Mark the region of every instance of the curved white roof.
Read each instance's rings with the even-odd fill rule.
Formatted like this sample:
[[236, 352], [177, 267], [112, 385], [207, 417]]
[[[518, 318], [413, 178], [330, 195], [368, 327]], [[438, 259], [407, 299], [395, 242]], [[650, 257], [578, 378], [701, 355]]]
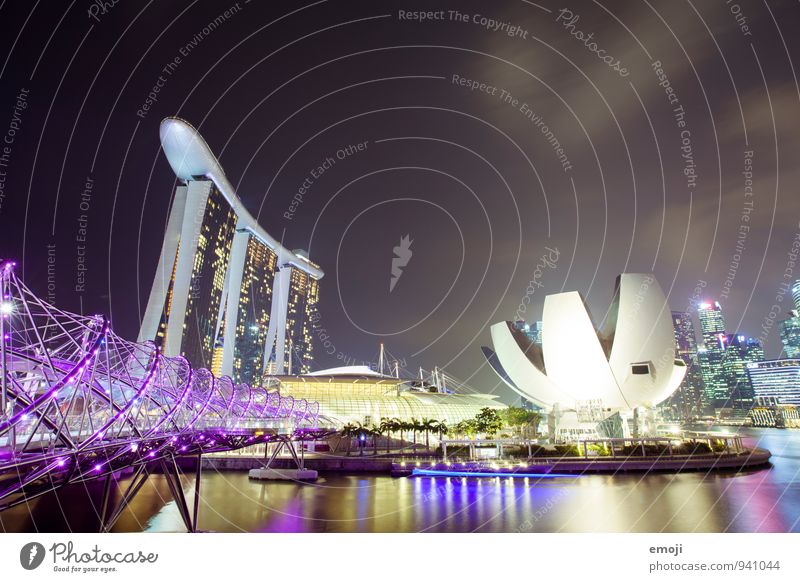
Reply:
[[307, 376], [330, 376], [355, 375], [382, 378], [389, 378], [396, 379], [392, 376], [386, 376], [365, 365], [354, 365], [352, 366], [347, 366], [331, 368], [308, 373]]
[[230, 183], [217, 159], [204, 139], [194, 127], [184, 120], [176, 117], [169, 117], [162, 120], [160, 127], [160, 139], [165, 154], [174, 172], [179, 179], [186, 181], [203, 177], [212, 180], [238, 216], [237, 228], [246, 230], [278, 254], [279, 264], [290, 264], [317, 279], [324, 277], [323, 271], [311, 264], [307, 257], [287, 249], [265, 231], [244, 206]]
[[[501, 378], [509, 377], [512, 389], [547, 409], [558, 403], [563, 409], [573, 409], [587, 401], [600, 400], [604, 409], [627, 410], [640, 406], [655, 406], [670, 396], [679, 386], [686, 371], [683, 361], [675, 358], [675, 339], [667, 300], [653, 275], [625, 273], [619, 276], [604, 331], [598, 333], [579, 293], [569, 292], [547, 295], [544, 302], [542, 344], [539, 350], [520, 344], [511, 322], [500, 322], [490, 327]], [[542, 356], [541, 362], [536, 357], [540, 352]]]

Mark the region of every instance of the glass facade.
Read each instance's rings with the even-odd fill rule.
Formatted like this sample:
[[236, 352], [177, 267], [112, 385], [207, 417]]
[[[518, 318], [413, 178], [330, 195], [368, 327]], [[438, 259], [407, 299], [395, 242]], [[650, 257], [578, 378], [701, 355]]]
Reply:
[[672, 418], [686, 420], [703, 415], [708, 404], [705, 392], [705, 388], [698, 358], [698, 349], [693, 321], [690, 312], [671, 312], [676, 343], [676, 356], [685, 362], [687, 371], [681, 384], [675, 394], [668, 399], [663, 408], [667, 410]]
[[793, 300], [795, 308], [795, 310], [800, 311], [800, 278], [794, 282], [791, 291]]
[[800, 359], [779, 359], [750, 363], [746, 366], [746, 370], [752, 383], [755, 399], [776, 399], [777, 403], [800, 406]]
[[236, 327], [232, 377], [235, 383], [245, 382], [252, 385], [260, 381], [264, 368], [265, 346], [269, 322], [274, 280], [277, 267], [277, 256], [275, 252], [253, 236], [249, 236], [248, 240], [239, 299]]
[[723, 368], [729, 390], [726, 407], [744, 410], [748, 410], [752, 407], [754, 400], [754, 391], [747, 370], [748, 364], [764, 360], [763, 348], [758, 340], [741, 335], [728, 335], [727, 347], [723, 361]]
[[706, 349], [711, 349], [714, 345], [718, 344], [720, 334], [725, 334], [725, 323], [720, 304], [717, 301], [712, 304], [708, 303], [702, 303], [698, 309], [698, 315], [700, 322], [701, 332]]
[[139, 332], [140, 341], [154, 340], [168, 357], [184, 356], [194, 368], [210, 369], [239, 383], [261, 384], [265, 370], [296, 374], [310, 372], [313, 358], [313, 339], [319, 296], [319, 281], [325, 274], [312, 262], [305, 251], [290, 251], [263, 229], [242, 203], [211, 150], [194, 128], [176, 117], [162, 121], [160, 133], [164, 152], [179, 181], [171, 207], [155, 277]]
[[492, 396], [436, 393], [410, 390], [405, 380], [389, 378], [318, 376], [297, 377], [287, 376], [274, 379], [282, 395], [319, 402], [321, 414], [340, 426], [347, 423], [379, 424], [382, 418], [395, 418], [406, 421], [425, 418], [443, 421], [450, 425], [472, 418], [483, 408], [503, 409], [505, 405], [495, 401]]
[[725, 323], [719, 302], [712, 303], [703, 303], [698, 307], [698, 311], [704, 347], [698, 350], [698, 360], [700, 364], [706, 399], [714, 407], [728, 407], [729, 388], [723, 365], [724, 355], [727, 344], [727, 335], [725, 331]]
[[236, 215], [219, 190], [212, 184], [206, 204], [192, 269], [190, 289], [188, 297], [181, 349], [181, 353], [193, 366], [211, 368], [214, 348], [218, 332], [220, 309], [236, 221]]
[[792, 311], [787, 319], [780, 322], [780, 334], [784, 349], [784, 353], [787, 358], [800, 358], [800, 318], [797, 311]]
[[[202, 181], [209, 187], [196, 244], [196, 250], [191, 259], [191, 272], [179, 353], [195, 367], [214, 368], [218, 372], [228, 373], [236, 383], [261, 384], [264, 372], [302, 374], [310, 372], [313, 360], [313, 326], [318, 314], [319, 280], [292, 264], [284, 265], [290, 277], [288, 296], [285, 305], [278, 306], [286, 311], [284, 350], [284, 369], [274, 370], [274, 346], [266, 347], [279, 262], [279, 254], [256, 236], [248, 233], [235, 319], [229, 324], [235, 326], [232, 361], [225, 372], [222, 343], [224, 336], [227, 296], [236, 297], [225, 289], [231, 278], [231, 253], [238, 217], [214, 182]], [[172, 271], [155, 340], [158, 345], [165, 346], [172, 306], [181, 240], [172, 265]], [[318, 269], [303, 252], [301, 259]]]
[[305, 374], [311, 371], [313, 360], [313, 325], [318, 319], [319, 281], [297, 268], [292, 268], [287, 309], [285, 351], [287, 355], [284, 373], [289, 373], [289, 362], [291, 358], [291, 374]]

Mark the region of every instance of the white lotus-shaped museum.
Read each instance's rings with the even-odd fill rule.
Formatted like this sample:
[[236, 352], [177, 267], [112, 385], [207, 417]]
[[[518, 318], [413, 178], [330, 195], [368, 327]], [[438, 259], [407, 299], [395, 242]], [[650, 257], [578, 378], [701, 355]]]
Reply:
[[652, 407], [669, 397], [681, 383], [686, 370], [684, 362], [675, 358], [675, 340], [670, 310], [660, 286], [651, 274], [622, 274], [617, 278], [614, 297], [601, 329], [595, 327], [579, 292], [569, 292], [547, 295], [544, 303], [541, 345], [533, 342], [510, 322], [497, 323], [490, 328], [494, 350], [484, 349], [490, 363], [501, 378], [520, 395], [549, 410], [557, 403], [561, 410], [576, 409], [590, 404], [606, 411], [628, 411], [640, 407]]

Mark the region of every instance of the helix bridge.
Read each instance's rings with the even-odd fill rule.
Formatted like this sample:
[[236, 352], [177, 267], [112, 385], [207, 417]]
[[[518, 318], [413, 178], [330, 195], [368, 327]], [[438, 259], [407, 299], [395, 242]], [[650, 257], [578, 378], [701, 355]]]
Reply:
[[[331, 432], [320, 427], [319, 404], [278, 394], [277, 390], [234, 383], [229, 377], [215, 377], [209, 370], [192, 368], [183, 357], [166, 357], [153, 342], [135, 343], [121, 338], [112, 331], [109, 320], [102, 315], [84, 316], [62, 311], [40, 299], [15, 275], [15, 263], [3, 260], [0, 265], [0, 334], [2, 398], [0, 402], [0, 512], [71, 484], [104, 480], [99, 519], [101, 531], [109, 531], [152, 473], [164, 474], [188, 531], [196, 531], [202, 455], [239, 449], [261, 443], [279, 442], [298, 461], [292, 442], [322, 438]], [[190, 510], [184, 494], [179, 460], [183, 457], [195, 457], [194, 507]], [[111, 488], [124, 475], [126, 485], [115, 504], [111, 502]]]

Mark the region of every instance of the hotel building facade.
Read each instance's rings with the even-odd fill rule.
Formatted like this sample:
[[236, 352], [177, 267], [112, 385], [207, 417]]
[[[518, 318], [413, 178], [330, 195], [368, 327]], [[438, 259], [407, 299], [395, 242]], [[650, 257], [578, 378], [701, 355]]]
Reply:
[[259, 384], [265, 372], [280, 374], [301, 374], [310, 371], [313, 358], [312, 338], [319, 298], [319, 280], [325, 275], [303, 250], [288, 250], [262, 228], [243, 205], [206, 142], [190, 124], [178, 118], [167, 118], [161, 123], [160, 136], [163, 150], [180, 183], [176, 188], [156, 273], [139, 335], [139, 341], [154, 340], [167, 356], [184, 356], [193, 366], [211, 368], [218, 374], [229, 376], [237, 383]]

